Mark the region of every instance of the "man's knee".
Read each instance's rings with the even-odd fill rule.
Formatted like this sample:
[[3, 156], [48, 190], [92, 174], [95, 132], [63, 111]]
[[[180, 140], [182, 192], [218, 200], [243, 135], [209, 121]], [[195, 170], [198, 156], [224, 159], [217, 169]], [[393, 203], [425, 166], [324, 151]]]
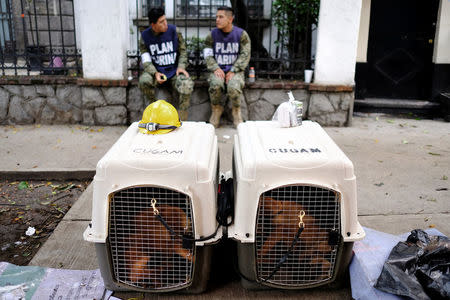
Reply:
[[229, 85], [227, 88], [227, 95], [229, 98], [233, 98], [240, 97], [241, 93], [242, 95], [242, 90], [240, 86]]
[[139, 86], [141, 89], [146, 88], [155, 88], [155, 82], [152, 76], [148, 73], [143, 73], [139, 78]]
[[223, 87], [219, 85], [209, 85], [209, 86], [208, 90], [210, 94], [219, 94], [219, 93], [221, 94], [223, 90]]
[[194, 83], [192, 79], [183, 75], [178, 75], [176, 81], [176, 88], [179, 94], [188, 95], [190, 95], [193, 91], [194, 87]]
[[219, 78], [213, 73], [211, 73], [208, 78], [208, 80], [209, 88], [215, 90], [220, 89], [224, 89], [225, 84], [224, 79]]

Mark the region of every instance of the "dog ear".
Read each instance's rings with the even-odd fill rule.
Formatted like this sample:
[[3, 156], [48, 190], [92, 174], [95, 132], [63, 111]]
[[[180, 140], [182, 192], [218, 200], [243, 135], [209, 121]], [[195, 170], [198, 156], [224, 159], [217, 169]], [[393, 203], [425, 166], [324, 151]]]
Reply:
[[263, 199], [263, 203], [264, 209], [266, 209], [268, 211], [270, 215], [275, 215], [279, 213], [279, 212], [283, 210], [283, 202], [281, 201], [275, 200], [274, 198], [268, 197], [264, 197]]

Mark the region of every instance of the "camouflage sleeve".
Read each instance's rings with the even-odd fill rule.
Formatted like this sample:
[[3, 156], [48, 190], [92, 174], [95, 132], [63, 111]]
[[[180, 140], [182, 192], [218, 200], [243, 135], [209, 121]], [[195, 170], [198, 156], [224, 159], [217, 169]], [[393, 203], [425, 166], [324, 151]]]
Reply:
[[240, 41], [240, 52], [237, 59], [233, 65], [231, 71], [235, 73], [238, 72], [244, 71], [245, 69], [248, 65], [250, 60], [251, 54], [251, 41], [249, 36], [246, 31], [243, 31]]
[[[219, 66], [214, 57], [215, 56], [209, 56], [205, 58], [205, 59], [208, 71], [213, 72], [217, 69], [219, 68]], [[205, 47], [204, 49], [210, 48], [211, 50], [213, 47], [213, 42], [211, 33], [206, 37], [205, 42]]]
[[[144, 63], [143, 64], [144, 72], [146, 72], [153, 76], [157, 71], [156, 67], [154, 66], [152, 62], [146, 62]], [[139, 46], [141, 58], [144, 53], [148, 53], [149, 56], [148, 50], [143, 41], [142, 38], [141, 38], [139, 42]]]
[[186, 48], [186, 44], [181, 33], [180, 33], [177, 28], [178, 44], [179, 53], [178, 56], [178, 68], [186, 69], [188, 65], [188, 60]]

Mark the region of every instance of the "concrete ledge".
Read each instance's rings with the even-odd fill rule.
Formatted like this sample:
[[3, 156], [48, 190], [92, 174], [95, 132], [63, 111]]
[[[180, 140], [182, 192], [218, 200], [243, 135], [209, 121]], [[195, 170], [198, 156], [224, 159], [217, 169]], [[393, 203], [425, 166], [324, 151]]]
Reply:
[[323, 92], [353, 92], [354, 90], [354, 86], [338, 85], [325, 85], [311, 84], [308, 86], [308, 90], [310, 91]]
[[128, 80], [110, 80], [94, 79], [90, 79], [78, 78], [76, 83], [80, 86], [104, 87], [126, 87], [130, 84]]
[[60, 76], [38, 75], [40, 76], [2, 76], [0, 79], [0, 85], [25, 85], [46, 84], [77, 84], [78, 77]]
[[[24, 85], [47, 84], [75, 84], [80, 86], [101, 87], [119, 87], [138, 86], [138, 79], [128, 80], [115, 80], [93, 79], [89, 79], [67, 76], [55, 76], [41, 75], [39, 76], [5, 76], [0, 79], [0, 85]], [[354, 86], [336, 85], [326, 85], [310, 84], [297, 80], [285, 80], [259, 79], [252, 83], [246, 82], [245, 87], [247, 89], [282, 89], [286, 90], [303, 89], [311, 91], [328, 92], [354, 92]], [[209, 86], [206, 80], [195, 80], [195, 87], [200, 88]]]

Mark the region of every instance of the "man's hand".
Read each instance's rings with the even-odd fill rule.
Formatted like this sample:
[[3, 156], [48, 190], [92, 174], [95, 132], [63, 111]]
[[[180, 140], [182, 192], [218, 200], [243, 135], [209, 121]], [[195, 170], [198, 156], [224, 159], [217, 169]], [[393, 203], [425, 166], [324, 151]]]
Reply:
[[177, 68], [176, 73], [177, 76], [181, 73], [185, 75], [187, 77], [189, 77], [189, 73], [184, 69], [182, 68]]
[[160, 84], [164, 83], [167, 79], [166, 75], [162, 74], [164, 73], [156, 72], [155, 74], [155, 78], [158, 83]]
[[215, 76], [221, 79], [224, 79], [225, 78], [225, 74], [223, 70], [221, 68], [217, 68], [214, 72]]
[[228, 84], [228, 82], [232, 79], [235, 74], [234, 72], [229, 71], [228, 73], [227, 71], [226, 78], [226, 84]]

